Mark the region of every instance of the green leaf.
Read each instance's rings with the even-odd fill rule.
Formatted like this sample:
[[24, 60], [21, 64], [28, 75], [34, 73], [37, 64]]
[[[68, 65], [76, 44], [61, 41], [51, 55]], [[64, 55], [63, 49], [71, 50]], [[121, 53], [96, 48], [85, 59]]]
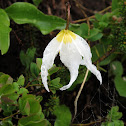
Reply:
[[60, 18], [59, 17], [46, 15], [40, 11], [33, 5], [29, 3], [22, 2], [18, 2], [11, 5], [11, 6], [5, 9], [5, 10], [8, 14], [10, 18], [14, 20], [16, 23], [21, 24], [27, 24], [25, 23], [31, 24], [37, 27], [44, 35], [49, 33], [54, 30], [57, 29], [62, 30], [60, 29], [65, 29], [66, 23], [66, 21]]
[[43, 0], [32, 0], [35, 6], [38, 6], [42, 1]]
[[56, 89], [58, 89], [62, 87], [62, 85], [60, 83], [60, 78], [58, 77], [52, 80], [51, 81], [51, 85], [50, 86]]
[[35, 114], [41, 114], [41, 109], [42, 111], [40, 103], [38, 103], [40, 102], [36, 100], [35, 96], [31, 95], [23, 95], [23, 97], [19, 99], [19, 108], [22, 114], [25, 115], [29, 115], [37, 113]]
[[99, 33], [95, 35], [94, 36], [89, 38], [90, 41], [96, 41], [102, 38], [103, 34], [101, 33]]
[[117, 61], [113, 61], [110, 65], [110, 68], [112, 72], [115, 76], [119, 76], [120, 77], [123, 73], [123, 67], [121, 63], [122, 62]]
[[113, 106], [109, 112], [107, 116], [108, 120], [111, 119], [112, 121], [120, 119], [122, 117], [122, 113], [121, 112], [117, 112], [119, 111], [119, 107], [117, 106]]
[[75, 33], [83, 37], [86, 36], [88, 36], [88, 32], [89, 28], [87, 24], [86, 23], [82, 23], [78, 29], [74, 31], [76, 32]]
[[25, 79], [23, 75], [19, 75], [21, 76], [19, 77], [17, 83], [22, 86], [24, 86]]
[[2, 74], [0, 77], [0, 84], [1, 86], [7, 84], [12, 84], [13, 82], [13, 78], [10, 78], [12, 77], [6, 74]]
[[102, 16], [104, 16], [98, 13], [97, 14], [96, 12], [95, 17], [98, 21], [101, 21], [102, 20]]
[[14, 89], [12, 84], [5, 84], [7, 85], [3, 85], [1, 89], [0, 87], [0, 96], [3, 95], [5, 95], [10, 94], [15, 92], [15, 89]]
[[51, 126], [49, 122], [45, 119], [44, 120], [44, 116], [42, 112], [39, 116], [39, 114], [35, 114], [22, 118], [18, 121], [18, 126]]
[[0, 9], [0, 48], [2, 55], [6, 53], [7, 52], [10, 45], [10, 34], [11, 28], [9, 27], [10, 25], [10, 21], [8, 16], [4, 10], [2, 9]]
[[42, 62], [42, 58], [36, 58], [36, 63], [39, 69], [41, 69]]
[[35, 56], [36, 48], [28, 48], [25, 54], [24, 51], [21, 50], [20, 54], [20, 58], [21, 62], [25, 67], [26, 65], [26, 70], [28, 70], [32, 61], [33, 61]]
[[118, 0], [112, 0], [112, 11], [113, 11], [119, 7]]
[[71, 122], [71, 117], [72, 119], [71, 113], [69, 109], [69, 108], [64, 105], [63, 105], [56, 107], [54, 111], [54, 115], [56, 116], [56, 120], [54, 124], [54, 126], [69, 126]]
[[126, 76], [125, 78], [121, 78], [123, 77], [117, 75], [114, 80], [115, 86], [116, 86], [116, 90], [117, 90], [120, 96], [126, 97]]
[[30, 70], [32, 74], [32, 76], [36, 78], [37, 77], [38, 77], [40, 71], [38, 67], [37, 68], [37, 64], [32, 62], [30, 65]]
[[21, 94], [26, 94], [30, 92], [25, 88], [20, 88], [18, 92], [16, 93]]
[[117, 55], [118, 54], [112, 54], [109, 56], [104, 60], [99, 63], [100, 66], [103, 66], [111, 63], [111, 61], [115, 59]]
[[0, 125], [1, 126], [13, 126], [13, 123], [10, 121], [2, 121], [2, 125]]
[[52, 68], [50, 68], [48, 72], [49, 72], [49, 75], [51, 75], [55, 73], [59, 70], [59, 67], [56, 67], [55, 63]]

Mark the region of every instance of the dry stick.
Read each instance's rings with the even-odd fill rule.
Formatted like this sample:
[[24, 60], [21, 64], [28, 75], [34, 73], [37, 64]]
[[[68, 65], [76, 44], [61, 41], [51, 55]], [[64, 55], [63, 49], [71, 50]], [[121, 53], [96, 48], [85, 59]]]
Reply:
[[74, 102], [75, 110], [74, 116], [73, 120], [74, 120], [77, 113], [77, 103], [82, 90], [86, 81], [89, 71], [88, 69], [87, 69], [83, 82], [81, 85], [81, 86], [78, 93]]
[[71, 7], [69, 2], [67, 2], [66, 7], [66, 14], [67, 12], [66, 16], [67, 14], [67, 19], [66, 26], [65, 30], [67, 30], [69, 26], [70, 14], [70, 7]]
[[[82, 90], [86, 81], [88, 74], [89, 70], [87, 69], [83, 82], [81, 85], [81, 86], [77, 95], [74, 102], [75, 110], [74, 116], [73, 120], [74, 120], [77, 113], [77, 103]], [[87, 19], [87, 23], [89, 28], [88, 31], [88, 36], [90, 33], [90, 22], [88, 17], [86, 13], [84, 12], [86, 11], [82, 11], [84, 15]], [[90, 45], [90, 42], [89, 43]]]
[[[86, 21], [88, 19], [95, 18], [95, 15], [91, 16], [87, 18], [77, 20], [72, 22], [73, 23], [78, 23], [84, 21]], [[111, 6], [108, 7], [97, 13], [99, 13], [100, 14], [112, 8], [111, 7]]]

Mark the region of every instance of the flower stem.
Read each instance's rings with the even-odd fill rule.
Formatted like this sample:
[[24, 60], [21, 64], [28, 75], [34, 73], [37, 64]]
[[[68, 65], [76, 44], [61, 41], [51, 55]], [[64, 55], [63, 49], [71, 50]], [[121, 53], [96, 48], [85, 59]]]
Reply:
[[67, 12], [66, 16], [67, 14], [67, 19], [66, 26], [65, 30], [67, 30], [69, 26], [70, 14], [70, 7], [71, 7], [69, 2], [67, 2], [66, 5], [66, 14]]

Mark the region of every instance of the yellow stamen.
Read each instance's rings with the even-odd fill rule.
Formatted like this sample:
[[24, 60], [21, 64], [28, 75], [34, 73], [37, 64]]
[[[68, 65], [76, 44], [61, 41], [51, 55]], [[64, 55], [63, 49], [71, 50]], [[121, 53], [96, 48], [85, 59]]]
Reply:
[[64, 30], [60, 31], [57, 35], [56, 38], [58, 42], [62, 42], [62, 40], [65, 44], [68, 43], [72, 43], [72, 39], [76, 40], [74, 39], [76, 39], [76, 35], [72, 32], [69, 30]]

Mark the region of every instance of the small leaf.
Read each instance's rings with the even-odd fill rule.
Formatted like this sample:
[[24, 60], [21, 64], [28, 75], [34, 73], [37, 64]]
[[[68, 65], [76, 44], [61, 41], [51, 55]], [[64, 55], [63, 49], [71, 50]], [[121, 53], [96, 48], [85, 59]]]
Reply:
[[22, 86], [24, 86], [25, 79], [23, 75], [19, 75], [21, 76], [19, 77], [17, 83]]
[[71, 117], [72, 119], [71, 113], [69, 109], [69, 108], [64, 105], [63, 105], [56, 107], [54, 111], [54, 115], [56, 116], [56, 120], [54, 124], [54, 126], [69, 126], [71, 122]]
[[20, 88], [18, 92], [16, 93], [21, 94], [26, 94], [30, 92], [25, 88]]
[[32, 61], [34, 60], [35, 52], [36, 52], [36, 48], [28, 48], [26, 52], [25, 54], [25, 52], [21, 50], [20, 54], [20, 58], [21, 62], [26, 68], [26, 70], [28, 70]]
[[41, 69], [42, 62], [42, 58], [36, 58], [36, 63], [39, 69]]
[[89, 28], [87, 24], [86, 23], [82, 23], [80, 26], [80, 28], [79, 28], [74, 32], [77, 34], [83, 37], [86, 36], [88, 36], [88, 32]]
[[102, 38], [103, 34], [102, 33], [98, 33], [98, 34], [94, 36], [89, 38], [90, 41], [96, 41]]
[[48, 73], [49, 71], [49, 75], [51, 75], [55, 73], [59, 70], [59, 67], [56, 67], [55, 63], [51, 69], [49, 69]]
[[110, 65], [110, 68], [112, 72], [115, 76], [119, 76], [120, 77], [123, 73], [123, 67], [121, 63], [122, 62], [117, 61], [113, 61]]
[[116, 58], [117, 54], [112, 54], [109, 56], [104, 60], [99, 63], [100, 66], [102, 66], [110, 64], [112, 60], [114, 60]]
[[95, 17], [98, 21], [101, 21], [102, 20], [102, 16], [104, 16], [98, 13], [97, 14], [96, 12]]
[[118, 75], [117, 75], [114, 80], [115, 86], [116, 86], [116, 90], [117, 90], [120, 96], [126, 97], [126, 80], [121, 77]]
[[30, 70], [32, 74], [32, 76], [36, 78], [37, 77], [38, 77], [40, 71], [38, 67], [36, 66], [38, 65], [32, 62], [30, 65]]
[[0, 76], [0, 84], [4, 85], [7, 84], [12, 84], [13, 82], [13, 78], [12, 78], [8, 75], [6, 74], [4, 74]]

